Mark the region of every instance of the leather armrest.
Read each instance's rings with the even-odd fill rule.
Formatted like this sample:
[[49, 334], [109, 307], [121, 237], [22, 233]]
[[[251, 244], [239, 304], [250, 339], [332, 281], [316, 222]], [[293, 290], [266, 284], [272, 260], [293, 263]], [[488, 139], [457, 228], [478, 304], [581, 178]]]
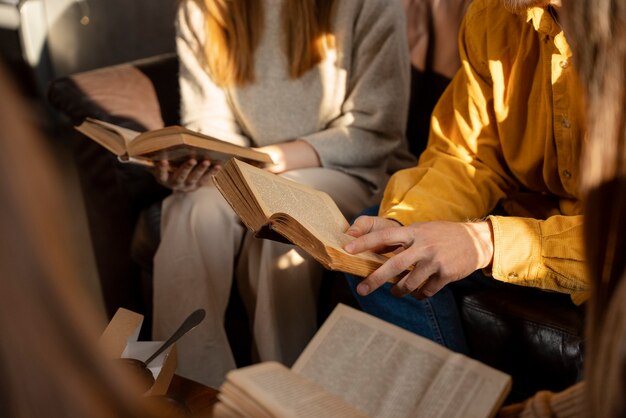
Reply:
[[167, 108], [168, 124], [176, 123], [178, 106], [177, 63], [176, 57], [170, 54], [151, 59], [128, 63], [75, 74], [55, 80], [48, 87], [48, 99], [54, 107], [69, 118], [74, 125], [80, 124], [86, 117], [93, 117], [141, 131], [159, 128], [165, 125], [161, 107]]
[[560, 391], [579, 380], [582, 374], [584, 351], [584, 307], [574, 305], [568, 295], [549, 292], [494, 281], [490, 285], [483, 288], [475, 288], [460, 286], [455, 287], [455, 293], [470, 350], [474, 358], [513, 375], [514, 387], [510, 399], [520, 401], [540, 390]]
[[52, 105], [68, 117], [73, 125], [79, 125], [87, 116], [119, 124], [142, 131], [162, 127], [163, 123], [157, 98], [151, 82], [134, 65], [125, 64], [117, 66], [81, 73], [58, 79], [52, 82], [48, 91], [48, 98]]
[[[159, 185], [149, 171], [135, 165], [119, 163], [116, 157], [95, 142], [84, 138], [76, 131], [70, 131], [63, 138], [71, 141], [76, 160], [96, 261], [107, 311], [111, 316], [120, 305], [149, 314], [144, 300], [139, 269], [131, 258], [131, 243], [139, 215], [144, 208], [163, 199], [170, 191]], [[166, 119], [168, 124], [178, 123], [178, 62], [175, 55], [171, 54], [71, 75], [53, 81], [48, 88], [48, 98], [53, 107], [69, 118], [72, 124], [79, 124], [87, 117], [92, 117], [140, 131], [162, 127]]]

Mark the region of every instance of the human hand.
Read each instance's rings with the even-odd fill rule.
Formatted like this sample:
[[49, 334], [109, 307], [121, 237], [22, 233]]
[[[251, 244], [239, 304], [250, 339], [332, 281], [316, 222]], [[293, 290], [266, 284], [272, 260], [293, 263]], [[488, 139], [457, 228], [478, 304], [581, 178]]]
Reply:
[[275, 164], [267, 166], [266, 169], [271, 172], [277, 174], [296, 169], [304, 168], [317, 167], [321, 166], [320, 160], [314, 148], [307, 142], [303, 140], [297, 140], [276, 144], [270, 145], [258, 148], [256, 150], [269, 154]]
[[210, 177], [222, 168], [220, 164], [213, 164], [209, 161], [205, 160], [199, 163], [194, 159], [190, 159], [179, 166], [172, 166], [169, 161], [165, 160], [158, 162], [156, 166], [155, 175], [159, 183], [177, 192], [189, 192], [207, 184], [211, 181]]
[[523, 411], [525, 407], [525, 403], [518, 403], [516, 404], [509, 405], [502, 408], [498, 411], [497, 418], [518, 418]]
[[[345, 232], [348, 235], [358, 238], [364, 235], [387, 228], [402, 227], [403, 225], [392, 219], [385, 218], [378, 216], [360, 216], [355, 221]], [[387, 248], [381, 247], [374, 251], [380, 253], [386, 253], [394, 251], [399, 246], [395, 245]]]
[[381, 286], [390, 279], [399, 275], [413, 267], [414, 268], [392, 287], [392, 291], [397, 297], [411, 293], [418, 298], [431, 297], [448, 283], [462, 279], [476, 270], [490, 266], [493, 256], [493, 242], [491, 228], [489, 222], [466, 223], [441, 221], [417, 223], [407, 226], [401, 226], [390, 219], [362, 216], [345, 232], [356, 237], [355, 240], [347, 244], [344, 248], [349, 253], [356, 254], [367, 250], [382, 253], [393, 251], [394, 255], [373, 273], [362, 281], [357, 287], [357, 292], [364, 297]]
[[269, 164], [265, 166], [265, 169], [275, 174], [279, 174], [286, 171], [287, 165], [284, 153], [280, 144], [271, 145], [260, 147], [255, 149], [259, 151], [268, 154], [271, 158], [274, 164]]

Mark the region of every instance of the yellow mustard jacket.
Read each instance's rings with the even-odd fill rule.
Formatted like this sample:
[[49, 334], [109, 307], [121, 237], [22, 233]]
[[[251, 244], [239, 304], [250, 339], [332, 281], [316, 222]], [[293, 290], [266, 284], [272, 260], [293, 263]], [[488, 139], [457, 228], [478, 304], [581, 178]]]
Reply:
[[[436, 220], [465, 221], [489, 217], [494, 233], [494, 259], [490, 273], [497, 280], [571, 294], [573, 301], [579, 304], [586, 299], [589, 287], [584, 259], [582, 206], [579, 193], [579, 163], [584, 134], [581, 89], [571, 61], [572, 53], [551, 8], [532, 8], [523, 16], [510, 13], [502, 7], [500, 0], [475, 0], [470, 6], [460, 29], [459, 40], [461, 67], [433, 112], [429, 143], [417, 166], [396, 173], [386, 188], [380, 214], [406, 225], [416, 222]], [[499, 203], [509, 216], [488, 216]]]

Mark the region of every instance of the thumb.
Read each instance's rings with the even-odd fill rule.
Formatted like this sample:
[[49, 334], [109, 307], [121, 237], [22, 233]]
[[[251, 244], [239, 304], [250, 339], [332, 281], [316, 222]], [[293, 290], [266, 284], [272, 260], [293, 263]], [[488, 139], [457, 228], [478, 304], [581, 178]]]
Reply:
[[357, 218], [351, 226], [346, 230], [346, 234], [357, 238], [370, 232], [376, 229], [377, 220], [381, 218], [377, 217], [364, 215]]

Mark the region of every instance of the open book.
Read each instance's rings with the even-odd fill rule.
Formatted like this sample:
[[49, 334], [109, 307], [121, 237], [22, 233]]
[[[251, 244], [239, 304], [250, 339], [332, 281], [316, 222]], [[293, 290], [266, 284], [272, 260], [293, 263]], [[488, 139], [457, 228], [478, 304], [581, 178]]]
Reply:
[[258, 237], [290, 242], [302, 248], [328, 269], [341, 271], [365, 278], [389, 259], [385, 256], [369, 252], [353, 255], [343, 250], [343, 246], [355, 238], [345, 234], [349, 224], [331, 197], [325, 193], [268, 172], [232, 158], [213, 178], [216, 186], [244, 223]]
[[133, 162], [145, 165], [152, 165], [154, 161], [169, 160], [175, 165], [191, 158], [201, 161], [207, 159], [213, 161], [224, 161], [234, 156], [256, 165], [273, 164], [271, 157], [267, 154], [253, 149], [233, 144], [216, 138], [201, 134], [179, 126], [171, 126], [142, 133], [109, 123], [87, 117], [84, 122], [75, 128], [79, 131], [119, 157], [121, 161]]
[[510, 376], [483, 364], [365, 313], [339, 304], [305, 349], [291, 370], [278, 363], [267, 362], [232, 371], [220, 389], [219, 401], [214, 410], [215, 418], [242, 417], [321, 417], [325, 418], [354, 417], [398, 418], [407, 417], [430, 418], [485, 418], [494, 416], [510, 390], [511, 384]]

